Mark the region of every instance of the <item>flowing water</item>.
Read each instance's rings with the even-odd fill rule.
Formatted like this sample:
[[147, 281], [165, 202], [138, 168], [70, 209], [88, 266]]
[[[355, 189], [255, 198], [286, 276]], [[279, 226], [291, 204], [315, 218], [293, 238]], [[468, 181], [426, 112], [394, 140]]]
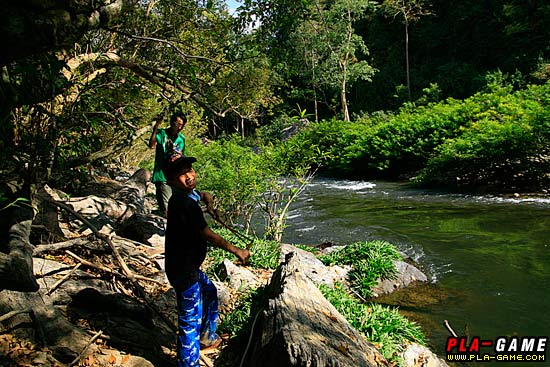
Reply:
[[[483, 339], [493, 340], [499, 336], [550, 336], [550, 199], [501, 198], [488, 196], [474, 196], [415, 189], [403, 183], [373, 181], [369, 182], [321, 179], [316, 179], [293, 205], [290, 211], [283, 242], [315, 245], [326, 242], [341, 244], [377, 239], [387, 240], [416, 262], [431, 279], [430, 284], [387, 297], [382, 302], [398, 306], [410, 318], [420, 323], [433, 350], [443, 356], [445, 341], [450, 334], [443, 324], [446, 319], [459, 335], [479, 336]], [[517, 362], [509, 366], [530, 365]], [[547, 366], [546, 362], [536, 365]]]

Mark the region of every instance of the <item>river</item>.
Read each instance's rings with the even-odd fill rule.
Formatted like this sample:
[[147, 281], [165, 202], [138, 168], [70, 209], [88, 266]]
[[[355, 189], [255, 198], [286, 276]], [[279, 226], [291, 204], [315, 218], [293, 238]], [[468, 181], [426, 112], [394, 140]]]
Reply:
[[[283, 242], [314, 245], [326, 242], [345, 244], [360, 241], [382, 239], [392, 243], [417, 263], [431, 279], [430, 285], [416, 288], [381, 300], [385, 303], [396, 305], [410, 318], [418, 322], [428, 337], [431, 349], [444, 356], [445, 339], [451, 334], [443, 325], [446, 319], [459, 335], [479, 336], [483, 340], [493, 340], [500, 336], [550, 336], [550, 199], [506, 198], [448, 193], [414, 188], [405, 183], [374, 181], [369, 182], [325, 179], [315, 179], [292, 206], [283, 238]], [[517, 362], [497, 365], [521, 366]]]

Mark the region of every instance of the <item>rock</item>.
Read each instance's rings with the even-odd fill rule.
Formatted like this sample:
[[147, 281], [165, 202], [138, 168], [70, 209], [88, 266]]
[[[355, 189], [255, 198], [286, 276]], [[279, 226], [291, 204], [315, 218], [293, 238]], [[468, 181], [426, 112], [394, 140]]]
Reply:
[[258, 278], [251, 272], [247, 269], [243, 267], [239, 267], [234, 264], [228, 259], [224, 259], [224, 261], [219, 265], [218, 269], [218, 273], [221, 280], [226, 280], [232, 289], [237, 290], [243, 290], [247, 289], [256, 288], [260, 285]]
[[281, 244], [281, 258], [283, 259], [287, 254], [292, 252], [297, 256], [301, 264], [301, 271], [312, 281], [317, 285], [323, 284], [333, 288], [336, 281], [337, 282], [344, 282], [351, 267], [332, 266], [330, 267], [325, 266], [313, 253], [308, 252], [287, 244]]
[[231, 292], [229, 288], [227, 287], [225, 283], [217, 281], [212, 280], [213, 284], [216, 286], [218, 299], [219, 308], [228, 307], [230, 307], [233, 301], [233, 299], [231, 296]]
[[319, 290], [303, 271], [303, 265], [296, 253], [288, 253], [285, 263], [281, 264], [273, 276], [267, 291], [268, 300], [264, 310], [260, 315], [257, 326], [252, 333], [259, 333], [253, 338], [254, 344], [249, 365], [267, 367], [308, 366], [340, 367], [375, 366], [390, 366], [373, 344], [368, 343], [360, 333], [353, 329], [346, 319], [327, 301]]
[[395, 261], [395, 265], [397, 272], [395, 279], [388, 279], [380, 281], [373, 289], [373, 295], [376, 297], [381, 295], [390, 293], [400, 288], [404, 288], [409, 286], [415, 282], [427, 282], [428, 280], [427, 276], [416, 267], [403, 261]]
[[117, 234], [121, 236], [147, 245], [164, 250], [164, 244], [166, 223], [166, 219], [153, 214], [148, 214], [136, 213], [122, 224], [117, 230]]
[[448, 364], [444, 360], [440, 358], [428, 349], [428, 348], [415, 343], [410, 343], [412, 344], [407, 345], [405, 349], [401, 355], [403, 359], [403, 367], [448, 367]]

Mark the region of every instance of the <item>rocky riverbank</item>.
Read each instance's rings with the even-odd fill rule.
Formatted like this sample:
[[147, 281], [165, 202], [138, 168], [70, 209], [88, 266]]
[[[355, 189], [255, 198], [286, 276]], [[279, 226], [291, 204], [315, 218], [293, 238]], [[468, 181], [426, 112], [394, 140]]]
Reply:
[[[41, 232], [63, 241], [45, 241], [33, 247], [33, 269], [39, 288], [38, 292], [0, 291], [0, 320], [3, 330], [0, 340], [0, 364], [4, 366], [117, 366], [148, 367], [174, 364], [175, 294], [166, 281], [163, 269], [164, 219], [150, 213], [145, 200], [146, 189], [132, 184], [113, 189], [108, 196], [65, 197], [62, 193], [46, 188], [44, 195], [63, 205], [48, 209], [51, 215], [41, 215], [42, 223], [33, 223]], [[234, 265], [229, 259], [222, 262], [220, 274], [225, 274], [216, 284], [219, 290], [220, 309], [229, 310], [243, 291], [261, 286], [271, 289], [269, 305], [258, 319], [250, 339], [250, 346], [242, 359], [246, 366], [264, 365], [266, 350], [277, 350], [272, 361], [278, 366], [300, 366], [315, 361], [327, 366], [388, 365], [374, 345], [370, 344], [327, 302], [316, 287], [321, 284], [332, 286], [337, 282], [345, 282], [349, 268], [337, 266], [327, 267], [311, 253], [289, 245], [281, 245], [281, 264], [275, 272]], [[428, 280], [419, 270], [404, 262], [397, 262], [398, 275], [396, 280], [380, 282], [375, 290], [376, 296]], [[405, 366], [437, 366], [446, 364], [426, 348], [416, 344], [403, 346], [402, 360]], [[206, 366], [217, 365], [217, 353], [202, 356], [201, 361]], [[278, 323], [273, 320], [286, 320]]]

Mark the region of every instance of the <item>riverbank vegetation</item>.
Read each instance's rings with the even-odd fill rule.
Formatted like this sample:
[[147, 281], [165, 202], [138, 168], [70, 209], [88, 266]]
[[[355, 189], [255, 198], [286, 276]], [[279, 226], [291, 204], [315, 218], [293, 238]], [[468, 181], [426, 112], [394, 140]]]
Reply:
[[343, 248], [325, 255], [320, 256], [320, 260], [327, 265], [350, 265], [352, 268], [348, 275], [350, 286], [360, 297], [367, 298], [372, 297], [372, 289], [377, 283], [378, 279], [394, 279], [396, 272], [394, 262], [402, 258], [395, 246], [385, 241], [372, 241], [368, 242], [358, 242], [348, 245]]
[[[421, 327], [400, 314], [397, 308], [372, 303], [372, 288], [381, 280], [394, 278], [396, 271], [394, 260], [402, 259], [397, 248], [388, 241], [371, 241], [353, 243], [321, 255], [313, 248], [308, 249], [327, 265], [351, 265], [346, 284], [338, 283], [332, 288], [324, 285], [319, 286], [322, 293], [349, 322], [353, 327], [364, 335], [369, 342], [373, 343], [390, 362], [401, 365], [399, 354], [407, 343], [414, 342], [423, 345], [427, 342]], [[250, 289], [243, 292], [234, 303], [232, 309], [221, 314], [220, 332], [229, 334], [232, 348], [222, 357], [229, 359], [242, 356], [252, 332], [254, 321], [262, 308], [264, 286], [254, 289]], [[252, 255], [250, 264], [252, 268], [273, 271], [279, 263], [280, 249], [278, 242], [255, 239], [251, 249]], [[212, 264], [205, 270], [213, 279], [217, 279], [215, 266], [225, 257], [221, 249], [210, 248], [207, 257], [207, 263]], [[217, 228], [216, 231], [235, 243], [242, 241], [238, 236], [224, 228]]]
[[[380, 178], [399, 179], [406, 178], [417, 185], [499, 193], [518, 192], [545, 192], [550, 181], [550, 83], [529, 86], [515, 91], [500, 72], [490, 78], [485, 91], [463, 100], [449, 98], [440, 102], [406, 104], [399, 111], [366, 115], [352, 122], [334, 119], [304, 124], [299, 117], [289, 118], [285, 123], [260, 129], [256, 135], [244, 139], [239, 135], [231, 135], [204, 144], [196, 138], [189, 138], [187, 154], [198, 157], [197, 169], [200, 173], [200, 188], [214, 193], [228, 223], [242, 222], [247, 232], [254, 232], [268, 239], [280, 240], [285, 227], [286, 216], [293, 201], [311, 180], [315, 172], [330, 176], [360, 179]], [[286, 139], [281, 139], [284, 130], [299, 126], [294, 134]], [[142, 166], [152, 169], [153, 160], [150, 155]]]
[[403, 351], [405, 345], [410, 342], [414, 342], [423, 345], [426, 341], [424, 334], [419, 325], [415, 324], [399, 313], [398, 309], [374, 303], [366, 303], [362, 302], [345, 290], [341, 283], [332, 288], [325, 286], [321, 286], [321, 290], [328, 301], [332, 303], [341, 314], [349, 321], [352, 326], [363, 334], [372, 343], [378, 348], [387, 360], [400, 366], [402, 364], [398, 353]]
[[[243, 140], [220, 144], [218, 149], [242, 149], [245, 145], [262, 150], [309, 123], [308, 131], [278, 147], [280, 160], [266, 156], [265, 164], [246, 154], [253, 164], [238, 177], [243, 183], [236, 199], [248, 198], [246, 176], [262, 175], [271, 159], [277, 168], [263, 182], [272, 183], [273, 174], [300, 168], [320, 166], [324, 173], [348, 177], [399, 177], [415, 175], [422, 184], [511, 191], [538, 190], [548, 182], [547, 116], [548, 72], [548, 5], [542, 1], [532, 2], [527, 9], [521, 2], [468, 1], [455, 8], [442, 1], [414, 2], [402, 9], [394, 2], [319, 1], [251, 0], [230, 11], [224, 1], [131, 3], [115, 10], [102, 1], [68, 10], [90, 20], [95, 11], [105, 15], [99, 21], [80, 26], [65, 17], [51, 23], [51, 12], [64, 13], [66, 4], [42, 5], [29, 10], [24, 3], [12, 4], [3, 17], [6, 45], [2, 47], [0, 93], [3, 102], [0, 111], [2, 142], [0, 156], [6, 176], [15, 175], [32, 183], [61, 182], [69, 192], [83, 183], [86, 171], [123, 166], [132, 168], [153, 155], [145, 146], [153, 119], [167, 119], [170, 113], [183, 109], [190, 119], [184, 134], [213, 141], [237, 133]], [[246, 216], [249, 208], [226, 199], [224, 203]], [[202, 157], [209, 153], [191, 141], [189, 151]], [[268, 208], [275, 228], [281, 225], [273, 214], [283, 208]], [[243, 159], [232, 162], [237, 165], [247, 164]]]
[[325, 174], [347, 177], [364, 178], [375, 177], [396, 178], [416, 176], [414, 180], [417, 184], [469, 189], [484, 188], [495, 192], [542, 191], [550, 181], [550, 107], [549, 103], [550, 84], [529, 86], [524, 89], [514, 91], [511, 85], [506, 83], [501, 73], [497, 73], [494, 81], [488, 84], [487, 90], [464, 100], [448, 99], [444, 101], [422, 105], [414, 103], [407, 104], [394, 113], [377, 113], [364, 116], [351, 123], [335, 119], [313, 123], [286, 143], [285, 162], [291, 168], [294, 162], [319, 162]]

